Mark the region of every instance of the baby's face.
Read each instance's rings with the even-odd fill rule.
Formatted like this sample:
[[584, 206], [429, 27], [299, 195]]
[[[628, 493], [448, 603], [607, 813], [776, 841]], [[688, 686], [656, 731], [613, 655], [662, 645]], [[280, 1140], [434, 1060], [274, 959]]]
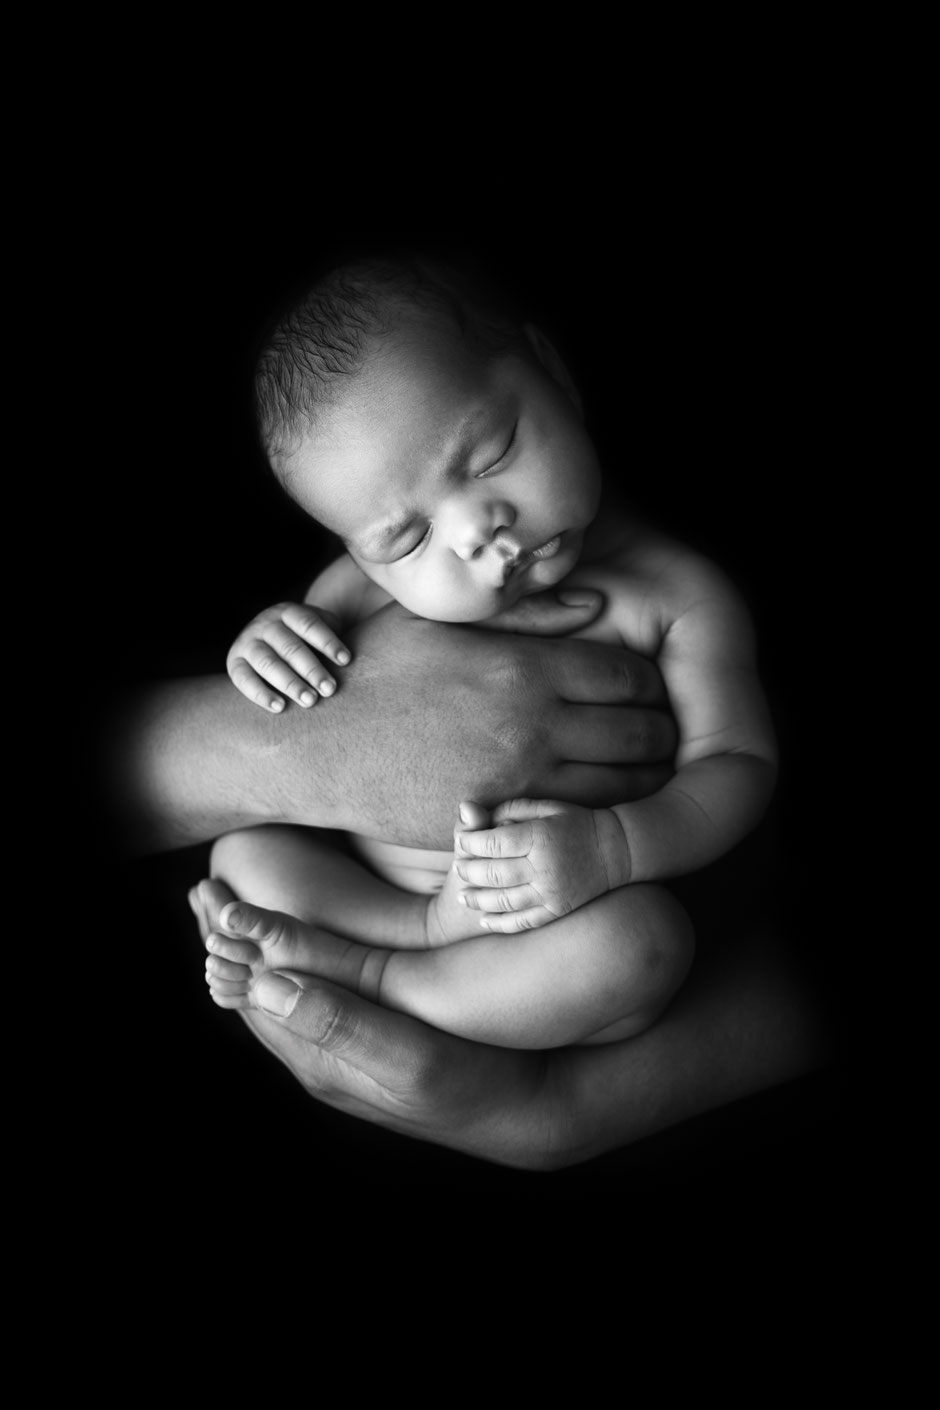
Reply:
[[340, 535], [365, 574], [416, 615], [441, 621], [468, 622], [489, 619], [525, 596], [551, 587], [568, 574], [578, 559], [585, 530], [597, 512], [601, 484], [597, 459], [563, 375], [548, 372], [545, 357], [502, 354], [482, 366], [447, 329], [422, 326], [375, 350], [315, 431], [307, 437], [289, 464], [290, 490], [303, 508]]

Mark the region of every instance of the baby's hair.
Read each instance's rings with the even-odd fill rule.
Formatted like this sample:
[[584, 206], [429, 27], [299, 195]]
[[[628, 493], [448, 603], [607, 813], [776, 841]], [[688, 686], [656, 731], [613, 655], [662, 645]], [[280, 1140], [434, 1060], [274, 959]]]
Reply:
[[390, 335], [410, 314], [449, 320], [471, 350], [482, 357], [525, 345], [521, 319], [507, 295], [477, 270], [417, 254], [358, 258], [338, 267], [313, 283], [273, 327], [257, 363], [254, 387], [257, 424], [263, 450], [279, 479], [285, 474], [285, 459], [314, 422], [319, 407], [330, 406], [341, 393], [343, 380], [362, 369], [369, 339]]

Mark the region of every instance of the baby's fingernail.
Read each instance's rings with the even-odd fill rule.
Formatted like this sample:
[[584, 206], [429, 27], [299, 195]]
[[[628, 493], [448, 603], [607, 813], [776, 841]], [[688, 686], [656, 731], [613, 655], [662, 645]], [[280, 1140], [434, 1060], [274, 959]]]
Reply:
[[274, 700], [270, 702], [269, 707], [271, 711], [277, 713], [283, 710], [283, 700]]
[[319, 685], [319, 690], [322, 695], [327, 696], [331, 695], [334, 691], [336, 683], [329, 679], [322, 681]]
[[243, 915], [236, 903], [230, 903], [225, 906], [220, 914], [220, 919], [227, 929], [236, 929], [243, 923]]
[[457, 897], [458, 903], [464, 906], [468, 905], [466, 894], [462, 892], [460, 892]]
[[300, 987], [286, 976], [276, 972], [265, 972], [257, 980], [254, 991], [255, 998], [262, 1010], [274, 1016], [289, 1016], [295, 1007], [301, 993]]
[[470, 815], [465, 806], [462, 802], [458, 807], [459, 817], [464, 824], [469, 824], [470, 820]]
[[314, 701], [315, 697], [310, 691], [303, 691], [300, 696], [300, 703], [305, 706], [311, 705]]
[[575, 607], [590, 606], [596, 602], [598, 593], [588, 590], [584, 591], [568, 590], [557, 594], [559, 601], [564, 605]]
[[339, 649], [336, 654], [337, 660], [339, 663], [344, 665], [348, 663], [351, 659], [349, 651], [345, 649]]

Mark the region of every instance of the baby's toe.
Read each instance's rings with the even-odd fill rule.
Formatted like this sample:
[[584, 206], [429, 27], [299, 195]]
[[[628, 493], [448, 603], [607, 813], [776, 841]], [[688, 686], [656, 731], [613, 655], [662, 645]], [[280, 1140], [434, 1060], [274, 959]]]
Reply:
[[251, 970], [248, 966], [220, 958], [211, 954], [206, 961], [206, 973], [208, 981], [217, 981], [238, 982], [246, 985], [250, 984], [252, 976]]
[[248, 966], [259, 963], [261, 956], [260, 948], [249, 941], [213, 931], [206, 940], [206, 947], [213, 957], [243, 966]]

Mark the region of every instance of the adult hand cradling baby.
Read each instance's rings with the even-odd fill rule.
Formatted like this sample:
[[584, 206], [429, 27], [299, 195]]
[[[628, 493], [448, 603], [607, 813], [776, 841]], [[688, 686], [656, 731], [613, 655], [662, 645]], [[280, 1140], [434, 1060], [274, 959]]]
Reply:
[[[494, 805], [505, 797], [530, 794], [576, 802], [647, 796], [667, 779], [676, 736], [657, 668], [641, 656], [583, 641], [518, 636], [426, 621], [392, 605], [347, 633], [355, 654], [336, 697], [310, 712], [295, 708], [273, 718], [249, 705], [222, 676], [189, 678], [152, 686], [118, 722], [110, 757], [115, 793], [142, 850], [190, 845], [240, 827], [281, 821], [349, 830], [434, 848], [451, 845], [456, 801], [469, 796]], [[564, 609], [579, 625], [595, 616], [596, 606]], [[524, 609], [529, 632], [539, 608], [532, 599]], [[545, 603], [542, 609], [557, 630], [558, 604]]]

